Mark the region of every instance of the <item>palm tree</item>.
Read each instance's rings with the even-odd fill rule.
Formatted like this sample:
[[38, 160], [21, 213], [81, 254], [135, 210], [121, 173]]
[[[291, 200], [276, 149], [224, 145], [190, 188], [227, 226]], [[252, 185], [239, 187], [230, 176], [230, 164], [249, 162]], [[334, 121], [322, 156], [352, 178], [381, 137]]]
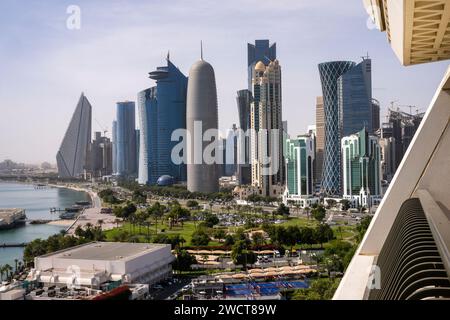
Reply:
[[114, 220], [114, 224], [115, 223], [117, 228], [119, 228], [119, 224], [121, 221], [121, 220], [117, 218]]
[[0, 265], [0, 280], [3, 281], [3, 276], [5, 272], [5, 270], [4, 265]]
[[103, 219], [99, 219], [97, 222], [97, 223], [100, 227], [101, 229], [103, 224], [104, 224], [104, 220]]
[[6, 275], [7, 280], [9, 280], [11, 276], [10, 272], [11, 273], [13, 269], [9, 264], [5, 264], [7, 265], [4, 265], [4, 267]]
[[310, 207], [305, 207], [304, 210], [306, 212], [308, 220], [310, 219], [310, 214], [309, 216], [310, 212], [310, 209], [311, 211]]
[[18, 261], [20, 261], [16, 258], [17, 259], [14, 259], [15, 267], [15, 271], [17, 274], [18, 268]]

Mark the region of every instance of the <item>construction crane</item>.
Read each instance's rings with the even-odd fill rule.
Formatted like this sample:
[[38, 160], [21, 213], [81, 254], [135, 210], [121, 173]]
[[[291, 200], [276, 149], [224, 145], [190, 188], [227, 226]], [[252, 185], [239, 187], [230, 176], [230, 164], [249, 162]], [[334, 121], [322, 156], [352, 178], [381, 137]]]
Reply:
[[109, 132], [106, 126], [105, 128], [95, 117], [94, 121], [95, 120], [101, 129], [103, 129], [103, 134], [106, 138], [106, 134]]

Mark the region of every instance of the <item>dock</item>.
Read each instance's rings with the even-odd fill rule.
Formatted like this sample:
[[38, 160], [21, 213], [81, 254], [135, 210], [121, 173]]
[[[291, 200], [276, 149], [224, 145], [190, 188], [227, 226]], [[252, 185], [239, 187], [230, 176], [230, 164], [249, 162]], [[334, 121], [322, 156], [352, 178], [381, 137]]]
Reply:
[[4, 244], [0, 244], [0, 248], [19, 248], [26, 247], [28, 243], [2, 243]]

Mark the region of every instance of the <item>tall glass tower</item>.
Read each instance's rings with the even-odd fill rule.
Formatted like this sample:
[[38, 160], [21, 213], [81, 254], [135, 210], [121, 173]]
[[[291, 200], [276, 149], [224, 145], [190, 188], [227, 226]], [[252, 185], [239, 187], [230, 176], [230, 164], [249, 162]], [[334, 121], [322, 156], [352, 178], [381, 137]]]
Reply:
[[340, 144], [339, 106], [338, 83], [339, 78], [349, 70], [355, 66], [355, 62], [345, 61], [336, 61], [318, 64], [322, 87], [325, 121], [325, 145], [321, 189], [321, 193], [331, 196], [339, 196], [341, 188], [341, 167]]
[[186, 99], [188, 78], [167, 58], [167, 66], [158, 67], [157, 70], [150, 73], [150, 78], [156, 81], [156, 86], [138, 93], [138, 104], [140, 119], [140, 128], [139, 179], [139, 183], [155, 185], [161, 176], [166, 175], [172, 176], [177, 181], [186, 181], [186, 164], [175, 164], [172, 160], [171, 155], [173, 148], [180, 142], [171, 140], [172, 134], [176, 129], [186, 129]]
[[340, 118], [341, 136], [347, 136], [358, 132], [364, 127], [371, 133], [373, 132], [372, 123], [372, 81], [371, 60], [367, 58], [363, 58], [363, 61], [349, 70], [338, 79], [338, 93]]
[[117, 102], [117, 140], [116, 144], [117, 160], [117, 174], [125, 178], [131, 178], [137, 176], [136, 144], [135, 117], [135, 102]]

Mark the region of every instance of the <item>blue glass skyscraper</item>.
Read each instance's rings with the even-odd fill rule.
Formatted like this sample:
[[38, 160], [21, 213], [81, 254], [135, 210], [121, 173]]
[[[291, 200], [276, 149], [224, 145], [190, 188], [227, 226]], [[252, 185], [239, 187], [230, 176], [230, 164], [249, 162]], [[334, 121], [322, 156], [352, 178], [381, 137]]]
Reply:
[[186, 129], [186, 102], [187, 86], [188, 78], [167, 58], [167, 66], [157, 68], [157, 70], [150, 73], [150, 78], [156, 81], [156, 86], [138, 93], [138, 104], [140, 119], [140, 127], [141, 131], [140, 138], [139, 171], [139, 183], [144, 184], [156, 184], [158, 179], [165, 174], [171, 176], [177, 181], [186, 181], [186, 164], [175, 164], [171, 159], [172, 149], [180, 142], [176, 141], [171, 141], [171, 137], [174, 130], [179, 129]]
[[325, 119], [325, 141], [324, 158], [322, 178], [321, 189], [321, 193], [331, 196], [339, 196], [341, 192], [341, 169], [340, 142], [341, 136], [340, 132], [339, 117], [338, 80], [342, 75], [355, 66], [355, 62], [345, 61], [337, 61], [333, 62], [328, 62], [319, 64], [319, 70], [322, 87]]
[[371, 133], [373, 132], [372, 109], [372, 91], [371, 68], [371, 60], [367, 58], [363, 58], [363, 61], [349, 70], [338, 79], [338, 88], [341, 136], [342, 137], [357, 133], [358, 132], [365, 128]]
[[117, 133], [116, 131], [117, 138], [116, 147], [117, 169], [117, 175], [126, 178], [131, 178], [137, 176], [136, 144], [135, 113], [135, 102], [117, 102]]

